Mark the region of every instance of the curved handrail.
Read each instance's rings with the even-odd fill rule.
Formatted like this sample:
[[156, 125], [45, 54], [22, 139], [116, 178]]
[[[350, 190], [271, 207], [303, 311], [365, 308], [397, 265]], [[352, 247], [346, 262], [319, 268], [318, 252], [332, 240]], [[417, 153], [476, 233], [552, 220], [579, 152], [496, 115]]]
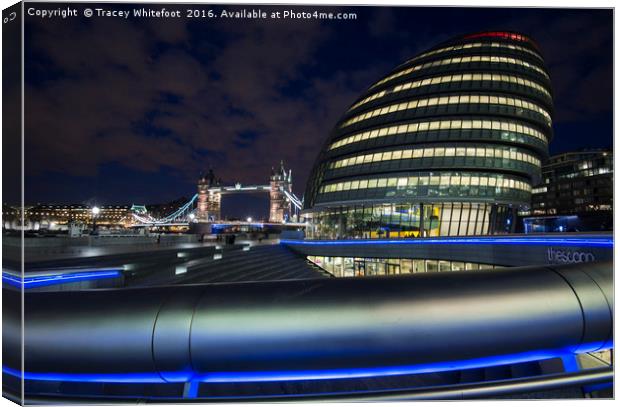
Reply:
[[[613, 295], [611, 262], [558, 266], [539, 266], [472, 272], [433, 273], [391, 277], [306, 280], [235, 284], [195, 285], [65, 292], [26, 293], [24, 337], [26, 378], [86, 381], [130, 381], [177, 382], [196, 381], [219, 382], [298, 380], [317, 378], [360, 377], [417, 373], [479, 367], [555, 357], [569, 353], [591, 352], [612, 346]], [[5, 367], [18, 370], [20, 363], [18, 351], [5, 353]], [[21, 317], [6, 311], [5, 329], [18, 329]], [[5, 349], [20, 349], [19, 335], [8, 335]], [[7, 301], [18, 301], [20, 293], [4, 290]]]

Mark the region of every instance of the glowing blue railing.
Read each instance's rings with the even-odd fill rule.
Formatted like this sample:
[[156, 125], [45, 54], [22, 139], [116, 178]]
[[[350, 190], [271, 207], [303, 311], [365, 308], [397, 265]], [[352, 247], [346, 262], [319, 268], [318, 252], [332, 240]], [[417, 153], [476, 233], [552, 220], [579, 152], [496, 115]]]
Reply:
[[426, 238], [398, 239], [352, 239], [330, 240], [290, 240], [284, 239], [279, 242], [282, 244], [295, 245], [318, 246], [327, 245], [334, 246], [361, 245], [437, 245], [442, 244], [465, 245], [476, 245], [481, 244], [490, 245], [555, 245], [589, 247], [606, 247], [613, 248], [613, 238], [609, 237], [530, 237], [517, 236], [513, 237], [460, 237]]
[[115, 268], [111, 269], [100, 269], [58, 274], [45, 274], [22, 278], [21, 276], [4, 271], [2, 275], [2, 281], [14, 287], [27, 289], [31, 288], [54, 285], [101, 279], [116, 278], [121, 276], [121, 269]]

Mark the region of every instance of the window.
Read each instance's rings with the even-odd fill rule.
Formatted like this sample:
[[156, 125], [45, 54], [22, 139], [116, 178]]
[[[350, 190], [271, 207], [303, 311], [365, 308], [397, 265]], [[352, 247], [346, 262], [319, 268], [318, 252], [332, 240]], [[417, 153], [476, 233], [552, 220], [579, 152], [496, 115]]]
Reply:
[[[463, 95], [459, 97], [452, 96], [448, 97], [437, 97], [413, 100], [406, 103], [393, 104], [385, 107], [375, 109], [353, 117], [341, 124], [340, 127], [343, 128], [355, 123], [377, 116], [398, 111], [418, 108], [428, 106], [463, 103], [479, 104], [499, 104], [499, 100], [497, 96], [481, 95]], [[505, 105], [522, 107], [529, 110], [536, 112], [544, 116], [548, 124], [551, 125], [551, 116], [545, 109], [535, 104], [516, 98], [507, 98], [503, 99]], [[437, 122], [431, 122], [433, 126], [437, 126]]]
[[[516, 179], [503, 177], [499, 178], [489, 175], [474, 173], [455, 174], [448, 172], [439, 172], [428, 175], [420, 174], [418, 176], [402, 177], [395, 177], [376, 179], [369, 179], [355, 180], [324, 185], [319, 188], [320, 193], [328, 193], [338, 191], [343, 191], [363, 189], [382, 188], [388, 187], [393, 188], [398, 188], [422, 186], [443, 186], [439, 190], [435, 188], [431, 191], [435, 194], [439, 191], [444, 195], [448, 195], [446, 186], [455, 186], [459, 185], [464, 187], [473, 186], [471, 187], [484, 186], [515, 189], [530, 192], [532, 187], [527, 183]], [[477, 188], [469, 192], [476, 194], [480, 193], [484, 194], [484, 190], [479, 191]], [[500, 189], [496, 193], [501, 193]]]
[[353, 157], [345, 158], [330, 164], [330, 168], [338, 168], [365, 163], [377, 162], [393, 160], [426, 157], [449, 157], [466, 155], [472, 157], [494, 157], [527, 162], [540, 165], [540, 160], [528, 154], [518, 151], [509, 151], [502, 147], [492, 148], [473, 147], [466, 150], [462, 147], [455, 148], [451, 147], [446, 148], [442, 147], [434, 148], [421, 148], [402, 150], [397, 150], [389, 152], [370, 154]]
[[370, 87], [371, 89], [398, 77], [420, 70], [436, 66], [456, 64], [461, 64], [473, 62], [483, 62], [504, 63], [522, 66], [540, 73], [548, 79], [549, 78], [546, 72], [541, 68], [526, 61], [520, 59], [500, 56], [476, 55], [478, 56], [471, 56], [448, 58], [412, 66], [397, 72], [379, 81]]

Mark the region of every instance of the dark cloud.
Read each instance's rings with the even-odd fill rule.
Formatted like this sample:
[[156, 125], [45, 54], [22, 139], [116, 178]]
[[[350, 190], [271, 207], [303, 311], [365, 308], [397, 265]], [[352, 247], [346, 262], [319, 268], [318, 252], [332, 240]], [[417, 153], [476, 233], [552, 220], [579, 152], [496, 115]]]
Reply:
[[[320, 30], [317, 23], [268, 25], [251, 24], [220, 50], [210, 65], [204, 65], [182, 48], [173, 49], [154, 55], [149, 52], [157, 40], [178, 40], [185, 40], [187, 30], [177, 26], [174, 32], [153, 30], [118, 22], [97, 21], [90, 27], [43, 27], [32, 40], [33, 47], [46, 54], [56, 67], [65, 72], [63, 78], [28, 88], [28, 131], [32, 164], [28, 167], [33, 174], [51, 168], [73, 175], [95, 176], [101, 164], [119, 162], [132, 169], [153, 173], [165, 166], [185, 171], [187, 177], [195, 177], [208, 161], [229, 179], [245, 182], [265, 182], [255, 179], [257, 173], [267, 177], [270, 166], [281, 158], [289, 162], [300, 161], [289, 151], [303, 151], [320, 135], [325, 135], [338, 112], [356, 95], [339, 91], [339, 98], [330, 92], [329, 79], [320, 82], [316, 91], [311, 88], [298, 92], [282, 92], [289, 82], [301, 79], [300, 68], [318, 63], [312, 58], [316, 47], [329, 36], [328, 30]], [[236, 151], [234, 158], [228, 153], [240, 145], [236, 136], [250, 131], [263, 134], [259, 143], [253, 143], [252, 151]], [[146, 123], [153, 128], [167, 131], [172, 137], [152, 137], [135, 123]], [[211, 157], [200, 157], [195, 150], [221, 152]], [[315, 110], [316, 100], [310, 100], [309, 95], [329, 101]], [[162, 102], [162, 95], [170, 95], [176, 103]], [[333, 107], [334, 101], [342, 101], [342, 106]], [[217, 80], [209, 79], [209, 72], [214, 73]], [[248, 168], [256, 168], [261, 172], [248, 172]], [[153, 33], [162, 34], [161, 38], [153, 37]]]

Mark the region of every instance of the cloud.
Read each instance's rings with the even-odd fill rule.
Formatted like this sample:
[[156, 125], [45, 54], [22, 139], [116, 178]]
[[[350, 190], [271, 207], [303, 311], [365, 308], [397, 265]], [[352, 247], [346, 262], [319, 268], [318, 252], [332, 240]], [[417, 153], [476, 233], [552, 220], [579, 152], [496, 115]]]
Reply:
[[[97, 175], [99, 165], [119, 161], [128, 167], [147, 172], [156, 171], [160, 166], [185, 165], [179, 156], [185, 153], [187, 162], [194, 160], [189, 145], [172, 140], [160, 139], [154, 140], [135, 126], [154, 109], [159, 108], [162, 92], [181, 98], [191, 98], [206, 83], [205, 74], [199, 63], [185, 52], [166, 51], [154, 58], [149, 53], [151, 42], [158, 41], [157, 37], [148, 37], [143, 29], [132, 25], [103, 20], [87, 29], [66, 24], [53, 29], [42, 23], [34, 33], [32, 46], [52, 61], [54, 70], [63, 74], [57, 79], [29, 82], [26, 87], [26, 115], [27, 169], [32, 175], [52, 168], [70, 175], [91, 176]], [[165, 40], [171, 37], [165, 32]]]
[[396, 33], [396, 22], [395, 9], [391, 8], [383, 7], [377, 9], [369, 20], [368, 27], [368, 31], [371, 36], [382, 38]]
[[[270, 168], [282, 159], [294, 170], [297, 191], [303, 191], [305, 179], [324, 139], [340, 114], [379, 73], [376, 69], [358, 69], [347, 73], [339, 72], [319, 78], [306, 76], [304, 72], [321, 64], [316, 56], [318, 48], [331, 36], [330, 29], [315, 21], [285, 22], [275, 24], [247, 23], [215, 28], [229, 33], [227, 41], [217, 45], [206, 40], [198, 44], [189, 44], [187, 27], [177, 23], [173, 29], [160, 30], [158, 26], [117, 23], [103, 20], [86, 27], [65, 25], [52, 28], [41, 23], [34, 29], [30, 46], [51, 63], [50, 68], [62, 74], [50, 79], [29, 81], [26, 90], [26, 130], [28, 146], [27, 170], [32, 174], [39, 174], [50, 169], [78, 176], [97, 176], [101, 165], [118, 162], [130, 169], [154, 175], [164, 169], [177, 171], [190, 181], [210, 165], [228, 182], [266, 183]], [[200, 55], [193, 51], [207, 48], [211, 55]], [[154, 53], [162, 41], [172, 45]], [[253, 138], [247, 134], [261, 135]]]

